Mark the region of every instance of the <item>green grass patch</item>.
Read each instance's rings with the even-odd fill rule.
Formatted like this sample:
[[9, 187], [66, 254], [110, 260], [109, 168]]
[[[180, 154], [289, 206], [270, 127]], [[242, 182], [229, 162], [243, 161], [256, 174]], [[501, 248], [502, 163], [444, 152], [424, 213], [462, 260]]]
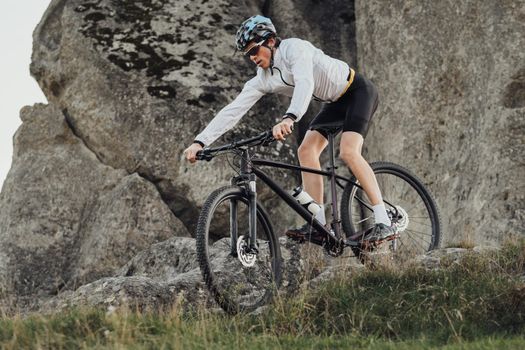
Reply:
[[57, 349], [95, 348], [100, 349], [242, 349], [306, 349], [420, 349], [425, 348], [464, 349], [525, 348], [525, 280], [525, 240], [506, 244], [501, 251], [468, 254], [461, 260], [444, 260], [442, 269], [430, 271], [414, 266], [409, 266], [402, 269], [386, 268], [365, 271], [353, 276], [338, 276], [316, 290], [303, 290], [292, 298], [279, 297], [262, 314], [229, 316], [204, 310], [184, 312], [178, 307], [167, 313], [136, 312], [128, 309], [120, 309], [112, 313], [97, 309], [74, 309], [52, 315], [33, 315], [29, 317], [0, 317], [0, 349], [36, 348]]

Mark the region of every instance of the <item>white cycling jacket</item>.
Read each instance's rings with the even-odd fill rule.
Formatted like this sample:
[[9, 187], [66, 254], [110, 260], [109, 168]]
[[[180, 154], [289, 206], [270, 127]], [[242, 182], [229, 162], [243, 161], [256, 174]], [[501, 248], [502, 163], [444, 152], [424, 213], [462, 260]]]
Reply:
[[222, 109], [218, 113], [207, 126], [195, 139], [208, 146], [223, 134], [232, 128], [255, 103], [264, 95], [268, 93], [278, 93], [291, 97], [290, 105], [286, 113], [291, 113], [297, 117], [296, 121], [300, 120], [305, 113], [313, 96], [325, 102], [332, 102], [338, 99], [344, 92], [348, 85], [349, 67], [347, 63], [333, 58], [327, 55], [307, 41], [295, 38], [282, 40], [274, 55], [273, 76], [270, 69], [263, 69], [258, 67], [256, 76], [247, 82], [238, 96], [229, 104]]

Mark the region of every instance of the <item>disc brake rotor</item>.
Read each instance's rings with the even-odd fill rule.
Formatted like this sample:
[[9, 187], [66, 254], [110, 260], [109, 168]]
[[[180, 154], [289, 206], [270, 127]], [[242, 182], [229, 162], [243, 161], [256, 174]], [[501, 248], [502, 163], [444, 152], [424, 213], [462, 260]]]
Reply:
[[237, 242], [237, 255], [239, 260], [243, 266], [247, 267], [251, 267], [255, 265], [256, 259], [256, 254], [250, 252], [250, 250], [247, 241], [243, 235], [242, 235], [238, 237]]
[[394, 222], [397, 228], [398, 232], [402, 232], [408, 227], [409, 223], [409, 218], [407, 212], [400, 206], [396, 206], [397, 214], [393, 219]]

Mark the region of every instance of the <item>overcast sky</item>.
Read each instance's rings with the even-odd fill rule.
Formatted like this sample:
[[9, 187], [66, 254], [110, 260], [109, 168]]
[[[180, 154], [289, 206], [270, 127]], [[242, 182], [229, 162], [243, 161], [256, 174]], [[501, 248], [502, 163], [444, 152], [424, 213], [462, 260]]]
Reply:
[[0, 42], [2, 46], [0, 57], [0, 183], [2, 185], [11, 165], [12, 151], [12, 139], [15, 132], [21, 123], [19, 116], [19, 111], [23, 106], [41, 102], [47, 103], [46, 99], [35, 80], [30, 76], [29, 67], [31, 59], [32, 41], [32, 33], [50, 2], [49, 0], [2, 0], [0, 7]]

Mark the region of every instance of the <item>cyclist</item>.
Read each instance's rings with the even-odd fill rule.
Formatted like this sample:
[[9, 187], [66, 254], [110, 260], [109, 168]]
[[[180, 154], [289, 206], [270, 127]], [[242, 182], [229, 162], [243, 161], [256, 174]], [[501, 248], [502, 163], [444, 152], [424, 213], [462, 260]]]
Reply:
[[[244, 21], [236, 33], [236, 48], [247, 56], [258, 66], [256, 76], [247, 82], [238, 96], [220, 111], [184, 152], [186, 159], [193, 163], [197, 152], [212, 143], [219, 137], [234, 126], [251, 107], [265, 94], [273, 92], [291, 96], [291, 102], [281, 121], [272, 128], [273, 136], [278, 140], [283, 140], [292, 133], [294, 123], [298, 122], [305, 113], [312, 98], [324, 102], [320, 111], [310, 124], [307, 132], [298, 150], [298, 156], [301, 166], [320, 169], [319, 156], [328, 143], [326, 130], [315, 126], [329, 122], [344, 121], [340, 146], [340, 156], [363, 187], [373, 206], [375, 226], [365, 234], [364, 240], [376, 241], [383, 240], [396, 233], [396, 229], [388, 217], [373, 170], [361, 155], [362, 145], [368, 129], [369, 122], [377, 107], [378, 95], [376, 88], [370, 81], [349, 67], [347, 63], [330, 57], [307, 41], [295, 38], [282, 40], [277, 37], [275, 27], [269, 18], [257, 14]], [[322, 208], [316, 218], [321, 224], [326, 225], [323, 203], [323, 178], [318, 174], [302, 173], [303, 188]], [[307, 223], [301, 227], [288, 230], [286, 234], [290, 237], [303, 240], [322, 241], [322, 234]]]

